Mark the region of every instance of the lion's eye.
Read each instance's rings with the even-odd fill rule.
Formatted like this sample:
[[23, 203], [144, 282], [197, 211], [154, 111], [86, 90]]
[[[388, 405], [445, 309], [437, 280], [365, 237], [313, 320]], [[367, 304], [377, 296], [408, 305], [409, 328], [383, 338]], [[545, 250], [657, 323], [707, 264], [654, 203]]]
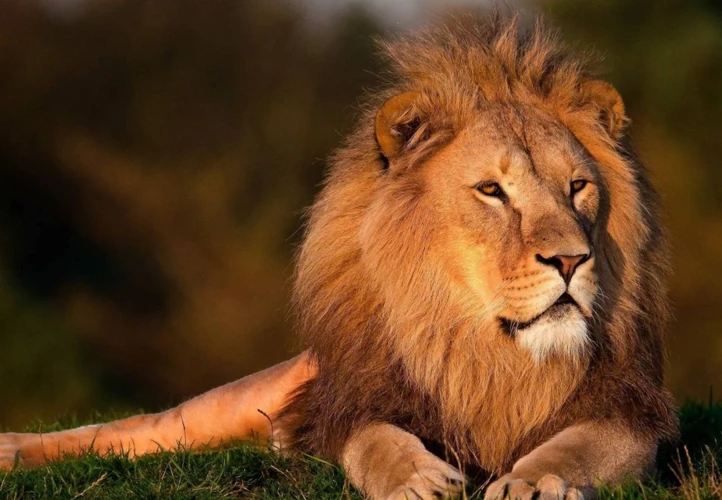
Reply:
[[572, 181], [570, 186], [571, 188], [571, 195], [573, 195], [579, 192], [585, 188], [588, 183], [588, 181], [579, 179], [581, 180], [576, 180]]
[[498, 183], [494, 182], [482, 182], [475, 187], [481, 193], [487, 196], [496, 197], [501, 197], [505, 194], [502, 189]]

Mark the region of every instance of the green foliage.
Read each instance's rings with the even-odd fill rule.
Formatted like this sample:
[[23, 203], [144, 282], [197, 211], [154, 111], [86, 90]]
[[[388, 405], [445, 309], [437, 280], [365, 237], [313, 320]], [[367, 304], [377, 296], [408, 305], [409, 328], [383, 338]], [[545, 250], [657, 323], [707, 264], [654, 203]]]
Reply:
[[[14, 291], [0, 267], [0, 332], [14, 332], [2, 341], [2, 361], [0, 365], [0, 380], [7, 381], [0, 385], [0, 400], [12, 402], [14, 412], [27, 415], [50, 415], [71, 405], [82, 412], [89, 410], [83, 405], [89, 394], [99, 397], [97, 384], [87, 375], [93, 373], [93, 366], [80, 366], [80, 343], [64, 322], [64, 318], [51, 308], [30, 300], [25, 296]], [[25, 393], [25, 398], [16, 399], [18, 393]], [[53, 328], [48, 328], [48, 324], [53, 324]]]
[[680, 415], [680, 429], [681, 441], [687, 449], [692, 460], [697, 464], [711, 453], [717, 458], [722, 460], [722, 404], [705, 404], [694, 402], [688, 402], [682, 408]]

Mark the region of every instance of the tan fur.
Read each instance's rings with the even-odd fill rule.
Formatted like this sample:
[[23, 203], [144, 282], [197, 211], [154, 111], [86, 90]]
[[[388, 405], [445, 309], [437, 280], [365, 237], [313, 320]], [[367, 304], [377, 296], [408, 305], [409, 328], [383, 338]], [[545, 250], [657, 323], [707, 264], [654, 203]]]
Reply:
[[561, 498], [595, 497], [594, 487], [603, 484], [619, 484], [628, 479], [642, 477], [650, 471], [658, 445], [655, 440], [637, 435], [625, 428], [605, 423], [586, 423], [567, 428], [517, 462], [511, 472], [501, 477], [487, 489], [485, 499], [511, 497], [531, 498], [536, 493], [544, 493]]
[[[201, 410], [206, 422], [219, 417], [215, 404], [243, 404], [242, 416], [259, 404], [254, 396], [243, 400], [243, 392], [268, 385], [277, 402], [295, 388], [276, 422], [291, 446], [343, 461], [355, 483], [379, 499], [417, 483], [409, 472], [421, 456], [437, 471], [444, 470], [414, 436], [487, 473], [513, 472], [497, 484], [496, 492], [527, 495], [563, 487], [573, 497], [595, 477], [616, 482], [626, 474], [638, 475], [649, 463], [658, 440], [674, 435], [677, 423], [670, 395], [663, 388], [663, 333], [668, 313], [666, 296], [667, 252], [657, 213], [657, 199], [644, 170], [625, 146], [626, 117], [622, 100], [612, 86], [593, 77], [586, 62], [568, 53], [540, 22], [530, 33], [520, 31], [514, 19], [479, 18], [455, 22], [386, 43], [396, 82], [372, 99], [358, 129], [332, 159], [326, 182], [310, 212], [306, 237], [298, 258], [294, 297], [300, 335], [311, 356], [295, 364], [298, 376], [285, 378], [285, 369], [222, 394]], [[197, 423], [202, 439], [243, 435], [249, 424], [211, 427]], [[556, 256], [581, 258], [572, 275], [565, 278], [555, 267]], [[476, 187], [490, 180], [502, 187], [504, 198], [486, 195]], [[175, 428], [165, 417], [149, 435]], [[580, 177], [589, 183], [574, 195], [570, 183]], [[577, 306], [554, 304], [566, 292]], [[0, 450], [10, 438], [0, 436]], [[298, 367], [310, 362], [310, 372]]]
[[434, 498], [457, 496], [462, 490], [464, 479], [458, 470], [426, 450], [418, 438], [394, 426], [386, 424], [378, 424], [368, 426], [351, 437], [347, 443], [340, 462], [352, 483], [363, 488], [367, 495], [373, 498], [386, 498], [392, 500], [405, 500], [409, 498], [432, 498], [435, 492], [439, 495]]

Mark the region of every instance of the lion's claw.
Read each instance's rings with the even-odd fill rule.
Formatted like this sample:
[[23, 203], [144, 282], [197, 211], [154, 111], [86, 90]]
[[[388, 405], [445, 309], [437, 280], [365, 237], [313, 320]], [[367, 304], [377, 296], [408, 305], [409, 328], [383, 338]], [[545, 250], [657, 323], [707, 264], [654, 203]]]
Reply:
[[513, 473], [503, 476], [488, 487], [484, 496], [485, 500], [531, 500], [537, 498], [541, 500], [584, 500], [584, 495], [579, 489], [569, 486], [561, 477], [551, 474], [547, 474], [535, 482], [516, 477]]
[[463, 475], [456, 468], [433, 456], [434, 459], [419, 465], [411, 476], [405, 480], [403, 484], [397, 487], [388, 495], [387, 500], [405, 500], [409, 499], [418, 500], [447, 499], [457, 498], [461, 495], [465, 482]]

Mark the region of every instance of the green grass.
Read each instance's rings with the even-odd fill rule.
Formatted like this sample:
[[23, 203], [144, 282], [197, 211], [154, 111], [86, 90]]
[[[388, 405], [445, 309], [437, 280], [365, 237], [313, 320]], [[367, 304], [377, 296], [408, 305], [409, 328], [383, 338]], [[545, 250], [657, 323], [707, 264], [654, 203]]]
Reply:
[[26, 470], [19, 469], [0, 477], [0, 498], [32, 499], [37, 498], [67, 499], [82, 498], [93, 499], [166, 498], [185, 499], [247, 498], [269, 499], [286, 498], [328, 499], [347, 498], [362, 498], [348, 484], [339, 468], [313, 457], [305, 456], [291, 458], [268, 452], [248, 444], [240, 444], [234, 447], [211, 452], [181, 452], [146, 455], [133, 460], [121, 455], [106, 457], [88, 454], [80, 458], [67, 458], [38, 469]]
[[[200, 499], [233, 498], [275, 499], [279, 498], [334, 499], [361, 499], [361, 495], [350, 486], [339, 468], [320, 459], [305, 455], [290, 457], [268, 452], [250, 444], [241, 444], [215, 451], [163, 453], [131, 460], [121, 454], [103, 458], [93, 454], [77, 457], [69, 457], [38, 469], [28, 470], [18, 469], [6, 474], [0, 473], [0, 498], [105, 499], [153, 498]], [[681, 414], [681, 439], [679, 443], [666, 446], [660, 451], [658, 475], [644, 484], [631, 483], [621, 487], [603, 489], [602, 498], [626, 499], [677, 498], [719, 498], [722, 491], [722, 476], [715, 465], [722, 462], [722, 405], [689, 403], [683, 407]], [[468, 499], [481, 499], [484, 493], [478, 485], [468, 485]], [[43, 428], [48, 431], [76, 425], [78, 421], [66, 420]]]

